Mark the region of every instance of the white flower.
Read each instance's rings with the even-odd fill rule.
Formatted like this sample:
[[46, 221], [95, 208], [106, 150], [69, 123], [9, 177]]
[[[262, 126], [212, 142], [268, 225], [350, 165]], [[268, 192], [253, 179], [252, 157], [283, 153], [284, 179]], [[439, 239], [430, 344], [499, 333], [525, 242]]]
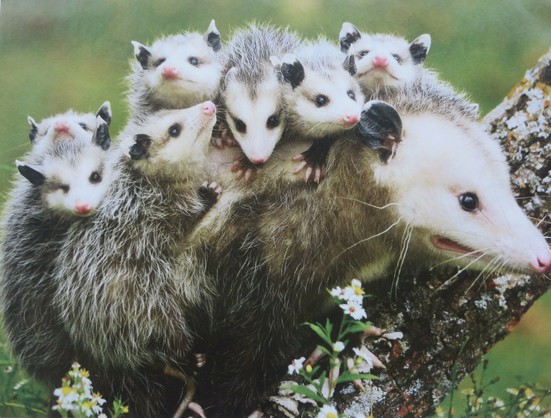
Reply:
[[333, 344], [333, 351], [338, 352], [336, 353], [343, 351], [345, 347], [344, 343], [340, 341], [338, 341]]
[[293, 361], [288, 367], [288, 374], [298, 374], [299, 372], [303, 367], [303, 362], [305, 361], [305, 357], [301, 357], [301, 358], [293, 360]]
[[350, 286], [347, 286], [344, 290], [344, 299], [347, 301], [353, 301], [361, 305], [363, 304], [363, 298], [364, 292], [360, 281], [356, 279], [353, 279]]
[[361, 368], [362, 372], [367, 373], [372, 369], [373, 369], [373, 360], [371, 356], [369, 355], [369, 351], [366, 349], [361, 349], [354, 347], [353, 350], [357, 357], [363, 360], [366, 364], [365, 366]]
[[338, 287], [333, 288], [330, 292], [331, 295], [339, 298], [340, 299], [345, 299], [345, 291], [343, 288], [342, 290], [340, 286], [336, 286]]
[[320, 410], [320, 411], [316, 417], [317, 418], [336, 418], [338, 417], [338, 413], [336, 409], [332, 406], [328, 405], [324, 405]]
[[341, 304], [340, 306], [346, 314], [350, 315], [353, 319], [358, 320], [362, 319], [367, 317], [366, 313], [364, 309], [361, 304], [354, 300], [348, 300], [346, 304]]

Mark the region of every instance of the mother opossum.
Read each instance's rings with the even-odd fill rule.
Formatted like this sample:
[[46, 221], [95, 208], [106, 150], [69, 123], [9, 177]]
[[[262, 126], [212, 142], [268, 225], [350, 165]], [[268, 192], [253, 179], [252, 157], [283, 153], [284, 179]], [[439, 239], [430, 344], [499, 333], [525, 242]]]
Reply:
[[[222, 199], [201, 222], [190, 240], [190, 256], [204, 255], [207, 273], [213, 277], [221, 296], [212, 319], [214, 332], [207, 354], [212, 372], [209, 384], [203, 391], [202, 406], [213, 405], [208, 416], [244, 417], [255, 408], [268, 387], [283, 373], [296, 352], [301, 324], [324, 315], [331, 304], [327, 289], [348, 283], [353, 276], [366, 281], [382, 277], [396, 269], [403, 275], [421, 267], [419, 259], [429, 264], [446, 260], [479, 269], [489, 265], [501, 265], [502, 270], [531, 273], [544, 273], [551, 270], [551, 252], [544, 238], [517, 205], [510, 189], [507, 163], [499, 147], [472, 118], [463, 113], [456, 97], [432, 99], [425, 85], [406, 88], [390, 99], [392, 107], [380, 101], [368, 102], [364, 108], [360, 126], [356, 132], [343, 134], [328, 156], [326, 178], [320, 185], [306, 184], [291, 174], [293, 167], [290, 157], [305, 146], [291, 141], [282, 144], [254, 182], [246, 186], [226, 184]], [[402, 247], [408, 248], [404, 263]]]

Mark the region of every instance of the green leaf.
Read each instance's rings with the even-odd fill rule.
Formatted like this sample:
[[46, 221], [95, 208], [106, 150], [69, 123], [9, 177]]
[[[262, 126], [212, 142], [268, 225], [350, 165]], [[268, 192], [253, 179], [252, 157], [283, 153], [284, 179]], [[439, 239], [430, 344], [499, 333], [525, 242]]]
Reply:
[[347, 373], [343, 373], [337, 380], [337, 384], [354, 381], [355, 380], [379, 380], [379, 377], [371, 374], [359, 374]]
[[298, 386], [285, 386], [281, 388], [283, 389], [287, 389], [304, 396], [309, 398], [317, 402], [321, 403], [325, 403], [325, 400], [319, 395], [308, 387], [300, 385], [296, 385]]
[[344, 332], [343, 333], [344, 335], [352, 333], [356, 333], [363, 332], [368, 329], [372, 326], [372, 322], [368, 322], [364, 323], [359, 321], [355, 321], [355, 323], [346, 328]]
[[331, 346], [332, 346], [332, 342], [330, 337], [326, 334], [324, 329], [319, 325], [318, 324], [306, 323], [321, 339]]

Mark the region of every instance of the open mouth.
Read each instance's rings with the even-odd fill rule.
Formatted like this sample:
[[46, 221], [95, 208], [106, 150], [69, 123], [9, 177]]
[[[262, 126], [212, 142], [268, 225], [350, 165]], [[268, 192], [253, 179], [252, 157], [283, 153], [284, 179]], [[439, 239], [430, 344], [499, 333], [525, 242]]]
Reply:
[[461, 254], [473, 254], [477, 252], [471, 248], [462, 245], [448, 238], [440, 236], [433, 236], [431, 239], [432, 244], [439, 249], [444, 251], [456, 253]]

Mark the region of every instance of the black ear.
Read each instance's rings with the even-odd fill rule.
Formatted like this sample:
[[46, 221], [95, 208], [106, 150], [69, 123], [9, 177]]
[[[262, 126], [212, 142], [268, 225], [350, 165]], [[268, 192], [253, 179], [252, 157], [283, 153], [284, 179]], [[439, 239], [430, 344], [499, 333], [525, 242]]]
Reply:
[[344, 22], [339, 35], [341, 51], [347, 53], [351, 45], [357, 41], [361, 38], [361, 34], [355, 26], [348, 22]]
[[344, 69], [349, 72], [351, 76], [355, 75], [357, 71], [357, 68], [355, 63], [355, 59], [354, 55], [348, 55], [345, 59], [343, 65]]
[[358, 126], [358, 130], [362, 142], [370, 148], [378, 150], [380, 157], [383, 162], [388, 163], [395, 153], [397, 145], [401, 141], [402, 133], [402, 121], [397, 111], [391, 106], [384, 102], [377, 100], [373, 100], [366, 103], [362, 111], [360, 122]]
[[419, 64], [423, 62], [426, 58], [430, 48], [431, 42], [431, 38], [429, 34], [423, 34], [417, 38], [411, 43], [409, 48], [412, 59], [414, 64]]
[[30, 126], [29, 137], [31, 143], [33, 143], [38, 133], [38, 127], [36, 123], [32, 117], [28, 116], [28, 122]]
[[97, 145], [104, 151], [108, 150], [111, 144], [111, 140], [110, 136], [109, 127], [106, 121], [103, 120], [101, 116], [97, 116], [96, 125], [96, 129], [93, 136], [92, 141]]
[[205, 37], [208, 46], [210, 47], [216, 52], [220, 50], [222, 45], [221, 44], [221, 36], [218, 30], [215, 25], [215, 19], [211, 20], [211, 21], [206, 34]]
[[19, 161], [16, 161], [17, 168], [21, 175], [22, 175], [34, 185], [39, 186], [43, 185], [46, 179], [44, 175], [35, 169], [30, 166], [23, 163]]
[[283, 79], [291, 85], [293, 89], [302, 83], [305, 77], [305, 73], [303, 65], [300, 62], [295, 56], [291, 54], [286, 54], [283, 58], [280, 69]]
[[138, 42], [134, 41], [130, 41], [134, 47], [134, 51], [136, 58], [141, 65], [143, 69], [147, 69], [148, 67], [148, 63], [151, 56], [151, 54], [149, 50], [143, 45]]
[[130, 147], [129, 154], [132, 160], [139, 160], [144, 159], [149, 157], [149, 148], [151, 144], [152, 138], [145, 134], [138, 134], [134, 137], [135, 143]]
[[101, 106], [96, 113], [96, 116], [98, 116], [102, 118], [107, 124], [108, 125], [110, 125], [112, 119], [112, 115], [111, 106], [109, 101], [105, 101]]

